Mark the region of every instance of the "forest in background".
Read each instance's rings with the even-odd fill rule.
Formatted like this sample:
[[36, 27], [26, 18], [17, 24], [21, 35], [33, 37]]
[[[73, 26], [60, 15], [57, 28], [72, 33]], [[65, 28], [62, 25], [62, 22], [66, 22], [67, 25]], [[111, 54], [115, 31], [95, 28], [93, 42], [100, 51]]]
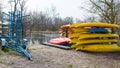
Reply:
[[[15, 14], [18, 8], [21, 11], [23, 16], [29, 14], [30, 16], [26, 18], [22, 18], [22, 25], [23, 25], [22, 29], [25, 31], [38, 31], [36, 32], [43, 31], [56, 31], [60, 30], [60, 26], [62, 25], [71, 24], [74, 22], [97, 22], [95, 21], [100, 22], [106, 22], [114, 24], [116, 24], [120, 25], [120, 0], [87, 0], [89, 1], [87, 5], [88, 7], [89, 8], [81, 7], [80, 8], [80, 9], [84, 9], [85, 11], [89, 11], [87, 12], [91, 14], [90, 15], [85, 17], [87, 18], [83, 20], [85, 21], [80, 21], [82, 20], [78, 18], [68, 17], [62, 18], [57, 11], [55, 6], [51, 6], [53, 7], [49, 10], [42, 12], [44, 11], [33, 11], [27, 12], [27, 8], [26, 5], [27, 1], [30, 1], [28, 0], [9, 0], [8, 3], [11, 7], [11, 10], [9, 10], [14, 12], [14, 14]], [[0, 20], [2, 20], [3, 16], [4, 16], [2, 12], [3, 7], [1, 2], [0, 5]], [[120, 34], [120, 30], [118, 33]], [[19, 8], [18, 6], [19, 4]]]

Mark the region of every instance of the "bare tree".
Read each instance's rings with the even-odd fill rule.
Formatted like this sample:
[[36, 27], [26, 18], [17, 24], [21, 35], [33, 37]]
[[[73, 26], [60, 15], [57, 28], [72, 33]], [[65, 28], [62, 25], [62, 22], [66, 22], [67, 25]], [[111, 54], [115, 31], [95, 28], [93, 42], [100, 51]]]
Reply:
[[86, 22], [94, 22], [96, 20], [95, 17], [89, 17], [84, 20]]
[[99, 15], [101, 19], [102, 23], [103, 22], [113, 23], [111, 24], [115, 23], [118, 24], [119, 20], [118, 22], [119, 18], [118, 20], [120, 12], [120, 0], [90, 0], [90, 1], [92, 4], [92, 10], [88, 10], [91, 12]]
[[[25, 6], [27, 2], [27, 0], [19, 0], [20, 9], [21, 13], [22, 16], [25, 16], [26, 14], [26, 12], [27, 8]], [[27, 18], [24, 18], [22, 17], [22, 21], [21, 19], [22, 25], [22, 36], [25, 37], [26, 36], [26, 32], [27, 28], [29, 22], [28, 22]]]
[[60, 16], [59, 18], [59, 13], [56, 12], [56, 7], [55, 6], [51, 6], [53, 7], [49, 10], [48, 8], [45, 12], [41, 11], [37, 11], [31, 12], [31, 17], [30, 15], [31, 22], [30, 26], [32, 26], [32, 28], [30, 28], [30, 32], [35, 31], [55, 31], [59, 30], [61, 25], [69, 24], [73, 23], [73, 18], [71, 17], [67, 17], [64, 19], [63, 20]]
[[[11, 11], [13, 12], [13, 22], [16, 22], [16, 16], [15, 16], [18, 12], [19, 10], [21, 14], [21, 16], [23, 16], [26, 14], [26, 10], [25, 5], [27, 1], [28, 0], [10, 0], [8, 1], [11, 7]], [[26, 18], [24, 18], [22, 17], [21, 23], [22, 21], [22, 28], [21, 26], [22, 32], [22, 36], [24, 36], [25, 35], [25, 31], [23, 30], [27, 30], [23, 27], [26, 27]], [[16, 29], [16, 25], [14, 25], [14, 31]]]
[[2, 20], [2, 15], [3, 17], [2, 12], [2, 5], [0, 1], [0, 20]]

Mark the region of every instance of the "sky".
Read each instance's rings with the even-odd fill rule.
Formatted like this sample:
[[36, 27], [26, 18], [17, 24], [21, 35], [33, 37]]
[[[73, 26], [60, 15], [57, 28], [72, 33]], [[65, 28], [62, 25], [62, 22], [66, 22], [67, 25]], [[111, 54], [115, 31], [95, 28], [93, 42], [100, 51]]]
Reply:
[[[28, 11], [45, 11], [49, 9], [51, 9], [52, 6], [56, 7], [56, 12], [60, 14], [59, 15], [63, 18], [68, 17], [66, 16], [71, 17], [83, 19], [86, 18], [83, 16], [87, 15], [87, 12], [79, 7], [86, 7], [86, 2], [89, 0], [27, 0], [27, 2], [26, 6]], [[8, 0], [4, 1], [6, 0], [2, 1], [4, 2], [4, 7], [7, 8], [11, 8], [7, 5], [6, 1]]]
[[86, 4], [85, 5], [86, 0], [29, 0], [27, 3], [27, 7], [32, 10], [41, 11], [45, 11], [47, 9], [51, 9], [51, 6], [55, 6], [56, 8], [56, 12], [58, 12], [60, 16], [64, 18], [65, 17], [70, 16], [68, 17], [80, 18], [84, 18], [84, 15], [86, 15], [86, 12], [83, 10], [79, 8], [83, 6], [83, 8]]

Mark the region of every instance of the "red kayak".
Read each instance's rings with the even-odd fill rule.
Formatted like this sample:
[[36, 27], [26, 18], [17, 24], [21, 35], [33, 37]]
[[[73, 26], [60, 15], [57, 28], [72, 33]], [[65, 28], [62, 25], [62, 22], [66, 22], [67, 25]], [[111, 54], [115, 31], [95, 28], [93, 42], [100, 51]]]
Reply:
[[49, 43], [54, 44], [60, 45], [69, 44], [70, 41], [72, 41], [68, 38], [54, 38], [56, 39], [51, 39], [49, 42]]
[[62, 25], [61, 28], [63, 29], [70, 28], [70, 25]]

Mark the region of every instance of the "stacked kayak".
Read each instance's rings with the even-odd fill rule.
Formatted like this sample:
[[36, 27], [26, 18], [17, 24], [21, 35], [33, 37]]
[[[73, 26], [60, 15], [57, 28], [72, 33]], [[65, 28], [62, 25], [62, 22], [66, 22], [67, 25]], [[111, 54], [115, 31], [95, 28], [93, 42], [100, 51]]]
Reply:
[[69, 42], [74, 44], [70, 47], [76, 50], [88, 51], [93, 52], [120, 52], [120, 48], [117, 44], [119, 35], [118, 35], [114, 33], [112, 33], [112, 29], [116, 29], [120, 27], [119, 26], [114, 24], [103, 23], [97, 22], [91, 22], [87, 23], [75, 23], [71, 25], [71, 29], [69, 37], [71, 40], [71, 42]]

